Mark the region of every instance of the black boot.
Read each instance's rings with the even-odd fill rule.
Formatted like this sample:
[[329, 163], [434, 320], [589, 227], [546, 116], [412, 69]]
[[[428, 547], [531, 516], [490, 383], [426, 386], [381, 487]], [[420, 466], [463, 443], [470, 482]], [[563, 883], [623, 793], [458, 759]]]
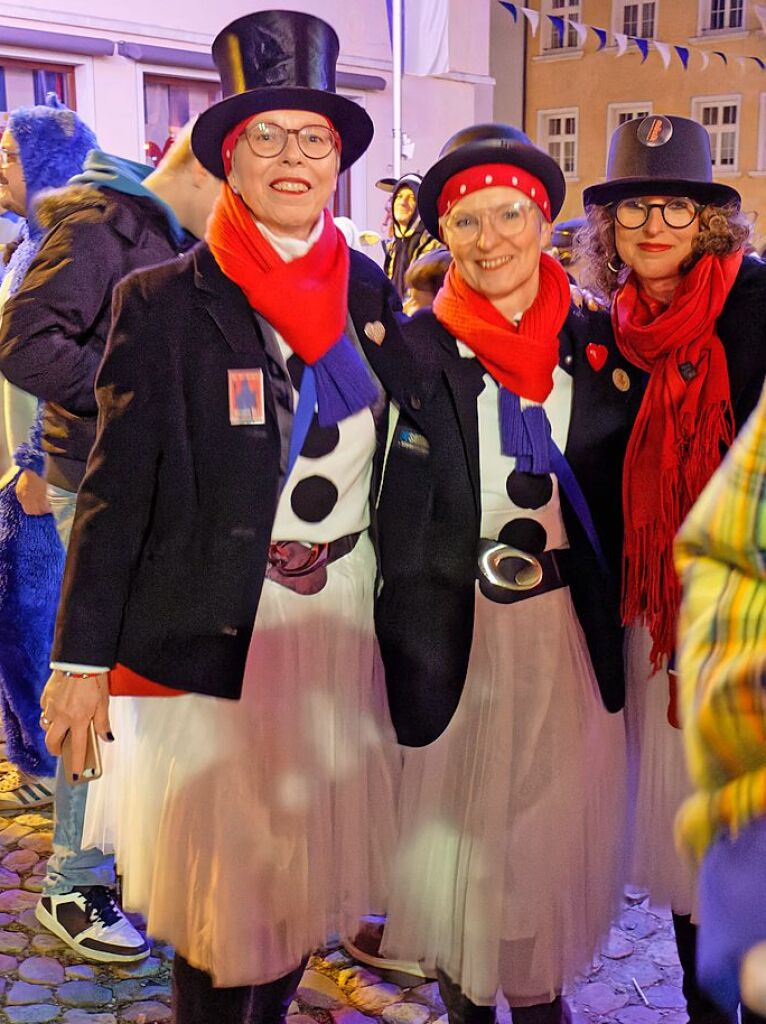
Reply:
[[449, 1024], [495, 1024], [496, 1020], [495, 1006], [478, 1006], [465, 996], [457, 984], [453, 983], [443, 971], [437, 970], [438, 983], [440, 995], [447, 1011]]
[[559, 996], [550, 1003], [524, 1007], [512, 1007], [512, 1016], [513, 1024], [570, 1024], [572, 1019], [568, 1005], [563, 997]]
[[682, 989], [687, 1003], [687, 1010], [690, 1019], [688, 1024], [736, 1024], [736, 1015], [732, 1017], [722, 1010], [702, 992], [697, 983], [696, 970], [696, 948], [697, 930], [689, 915], [678, 915], [673, 913], [673, 922], [679, 958], [683, 973]]
[[173, 965], [173, 1024], [283, 1024], [289, 1006], [298, 987], [306, 964], [305, 960], [292, 972], [272, 982], [260, 985], [225, 988], [214, 987], [210, 975], [203, 971], [193, 967], [180, 955], [176, 954]]

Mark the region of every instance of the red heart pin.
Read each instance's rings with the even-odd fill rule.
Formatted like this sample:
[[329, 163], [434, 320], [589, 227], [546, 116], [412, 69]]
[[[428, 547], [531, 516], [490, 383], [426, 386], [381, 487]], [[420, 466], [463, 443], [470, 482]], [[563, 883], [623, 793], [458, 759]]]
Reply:
[[589, 343], [585, 349], [586, 356], [590, 364], [594, 370], [599, 371], [603, 368], [606, 362], [608, 353], [606, 346], [601, 344]]

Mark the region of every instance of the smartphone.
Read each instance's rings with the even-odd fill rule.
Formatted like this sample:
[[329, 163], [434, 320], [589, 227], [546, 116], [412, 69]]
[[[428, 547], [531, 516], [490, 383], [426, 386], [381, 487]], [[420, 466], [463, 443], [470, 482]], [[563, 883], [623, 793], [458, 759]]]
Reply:
[[102, 773], [102, 765], [99, 744], [93, 721], [91, 721], [88, 728], [84, 770], [77, 780], [72, 778], [72, 754], [71, 733], [67, 733], [62, 743], [61, 756], [65, 778], [69, 784], [74, 785], [92, 781], [101, 777]]

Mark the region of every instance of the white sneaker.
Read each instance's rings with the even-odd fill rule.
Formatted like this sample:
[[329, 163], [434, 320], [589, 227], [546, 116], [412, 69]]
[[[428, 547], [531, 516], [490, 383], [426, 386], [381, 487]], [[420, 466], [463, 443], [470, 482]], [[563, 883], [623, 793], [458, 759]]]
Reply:
[[145, 959], [149, 954], [149, 944], [125, 916], [111, 891], [104, 886], [92, 886], [60, 895], [43, 895], [37, 905], [35, 914], [38, 921], [86, 959], [103, 962], [133, 962]]

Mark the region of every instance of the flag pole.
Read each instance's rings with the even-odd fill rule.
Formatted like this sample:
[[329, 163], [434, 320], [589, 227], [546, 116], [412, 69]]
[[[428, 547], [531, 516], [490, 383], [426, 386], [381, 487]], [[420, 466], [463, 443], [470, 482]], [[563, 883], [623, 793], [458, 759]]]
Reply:
[[402, 136], [402, 85], [403, 63], [403, 12], [404, 0], [392, 0], [392, 16], [393, 90], [393, 176], [398, 180], [401, 176]]

